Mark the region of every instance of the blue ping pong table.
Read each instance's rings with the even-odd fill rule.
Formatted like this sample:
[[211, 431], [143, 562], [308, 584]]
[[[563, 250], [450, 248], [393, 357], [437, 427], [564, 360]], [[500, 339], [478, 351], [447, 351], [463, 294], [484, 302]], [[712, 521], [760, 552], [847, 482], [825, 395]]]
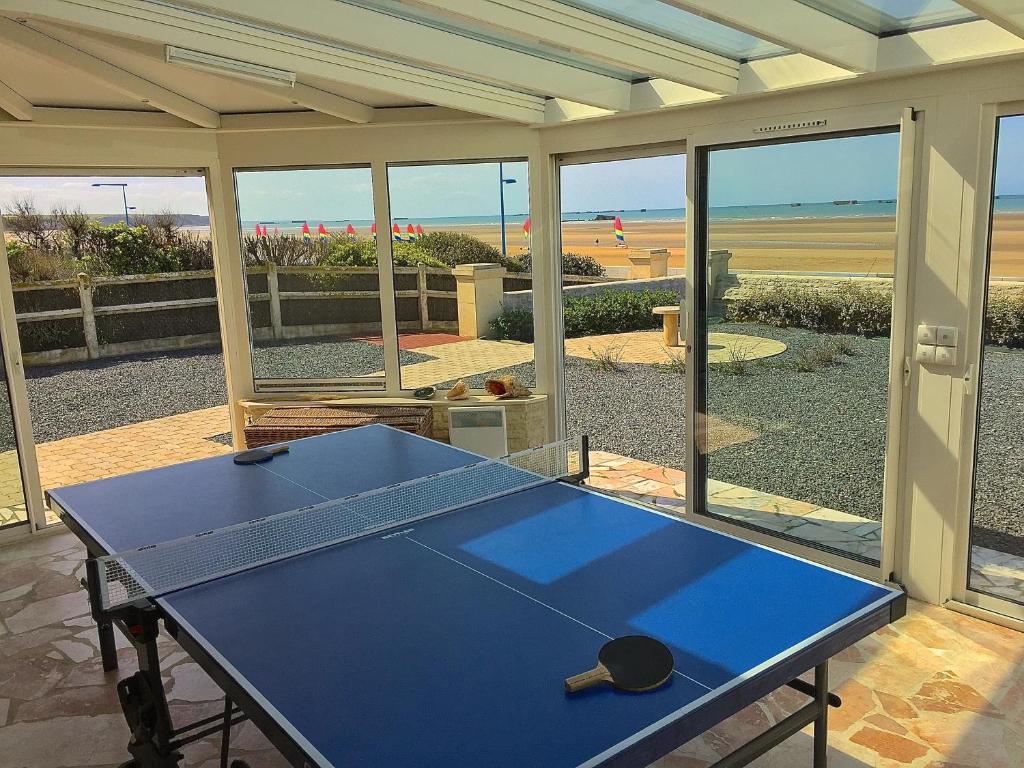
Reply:
[[[827, 660], [838, 652], [904, 614], [904, 592], [842, 573], [575, 485], [556, 480], [384, 532], [288, 558], [142, 601], [112, 615], [97, 605], [95, 584], [90, 584], [106, 667], [116, 667], [112, 627], [122, 629], [138, 651], [139, 672], [118, 684], [132, 736], [132, 766], [177, 766], [182, 746], [198, 736], [223, 733], [225, 757], [231, 725], [248, 717], [295, 766], [639, 766], [648, 764], [773, 690], [791, 685], [809, 696], [805, 706], [726, 758], [719, 765], [742, 766], [812, 722], [815, 746], [807, 764], [825, 765], [827, 706], [840, 704], [827, 685]], [[481, 458], [440, 443], [378, 425], [296, 441], [268, 463], [240, 467], [225, 456], [54, 490], [49, 498], [94, 558], [303, 507], [478, 462]], [[604, 687], [567, 695], [563, 679], [594, 666], [598, 650], [609, 638], [631, 634], [651, 634], [672, 648], [676, 668], [667, 686], [636, 695]], [[160, 624], [225, 691], [224, 714], [175, 729], [162, 688], [155, 640]], [[814, 669], [814, 684], [797, 678]]]

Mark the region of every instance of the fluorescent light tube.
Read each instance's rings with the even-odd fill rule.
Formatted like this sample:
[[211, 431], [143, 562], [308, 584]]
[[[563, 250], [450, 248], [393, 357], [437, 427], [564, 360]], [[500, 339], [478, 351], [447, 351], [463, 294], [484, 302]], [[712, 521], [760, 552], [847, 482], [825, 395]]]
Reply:
[[167, 45], [166, 50], [166, 62], [197, 70], [245, 79], [261, 83], [283, 87], [294, 87], [296, 80], [296, 73], [198, 51]]

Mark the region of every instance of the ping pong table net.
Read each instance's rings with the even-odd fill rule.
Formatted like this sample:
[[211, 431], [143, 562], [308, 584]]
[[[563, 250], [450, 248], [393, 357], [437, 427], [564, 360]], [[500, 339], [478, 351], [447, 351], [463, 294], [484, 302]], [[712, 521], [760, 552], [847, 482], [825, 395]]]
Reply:
[[109, 610], [333, 545], [389, 531], [399, 532], [413, 523], [559, 480], [580, 480], [588, 473], [586, 437], [565, 439], [497, 459], [491, 459], [317, 504], [163, 542], [96, 558], [95, 567], [102, 609]]

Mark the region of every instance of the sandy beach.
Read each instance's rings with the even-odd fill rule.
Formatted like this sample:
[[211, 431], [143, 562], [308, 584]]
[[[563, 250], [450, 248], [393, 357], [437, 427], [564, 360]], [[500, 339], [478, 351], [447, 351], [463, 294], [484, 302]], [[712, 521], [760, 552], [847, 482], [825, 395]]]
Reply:
[[[711, 248], [732, 250], [731, 268], [788, 271], [823, 271], [892, 274], [895, 242], [895, 221], [893, 217], [837, 217], [816, 219], [734, 220], [712, 221]], [[611, 221], [568, 221], [562, 223], [563, 250], [594, 256], [605, 266], [628, 266], [627, 252], [631, 248], [667, 248], [670, 254], [669, 265], [675, 268], [685, 268], [686, 223], [682, 221], [623, 221], [627, 248], [616, 247]], [[994, 221], [992, 275], [1002, 277], [1024, 277], [1024, 213], [997, 214]], [[500, 226], [475, 225], [447, 227], [477, 237], [496, 246], [500, 245]], [[524, 251], [521, 224], [507, 226], [508, 251], [512, 255]]]
[[[895, 217], [865, 217], [789, 219], [712, 220], [711, 248], [730, 250], [733, 254], [730, 264], [731, 269], [892, 274], [895, 237]], [[562, 223], [563, 251], [595, 256], [605, 267], [629, 266], [627, 255], [631, 248], [667, 248], [671, 268], [684, 268], [686, 263], [685, 243], [686, 221], [624, 221], [623, 223], [627, 248], [616, 247], [611, 221], [566, 221]], [[1024, 212], [998, 214], [994, 217], [992, 276], [1024, 278]], [[500, 227], [496, 225], [424, 225], [426, 232], [442, 229], [469, 234], [500, 248]], [[507, 252], [511, 255], [523, 254], [527, 249], [520, 222], [506, 225]], [[369, 227], [356, 227], [359, 237], [370, 237]], [[206, 228], [189, 228], [206, 235]]]

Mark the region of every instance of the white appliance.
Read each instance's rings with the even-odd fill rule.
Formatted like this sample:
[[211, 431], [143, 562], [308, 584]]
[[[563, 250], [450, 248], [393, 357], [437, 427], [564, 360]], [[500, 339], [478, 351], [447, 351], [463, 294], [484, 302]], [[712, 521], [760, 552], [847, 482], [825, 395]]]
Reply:
[[501, 406], [472, 406], [470, 407], [452, 407], [448, 408], [449, 426], [449, 437], [451, 445], [490, 458], [498, 458], [508, 454], [505, 409]]

